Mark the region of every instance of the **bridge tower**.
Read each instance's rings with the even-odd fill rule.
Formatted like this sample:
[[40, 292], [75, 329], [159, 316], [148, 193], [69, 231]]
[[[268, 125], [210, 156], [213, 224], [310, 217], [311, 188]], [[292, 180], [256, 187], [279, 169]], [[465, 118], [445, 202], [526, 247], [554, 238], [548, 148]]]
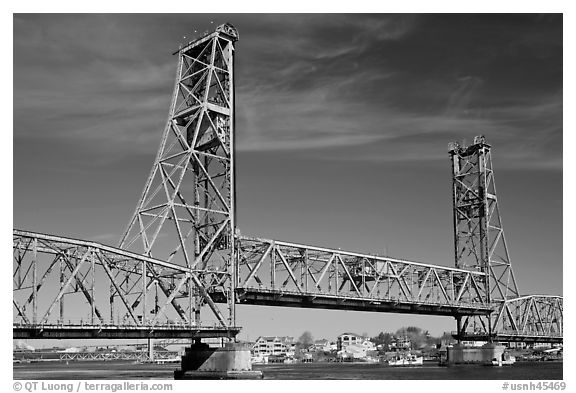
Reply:
[[484, 136], [476, 136], [472, 145], [462, 147], [457, 143], [449, 143], [449, 154], [452, 166], [452, 184], [455, 264], [457, 268], [484, 272], [486, 281], [482, 287], [482, 296], [486, 302], [495, 305], [495, 311], [488, 317], [466, 317], [463, 321], [457, 317], [458, 336], [465, 336], [466, 332], [485, 335], [491, 337], [495, 331], [500, 329], [496, 324], [506, 323], [506, 316], [502, 317], [498, 311], [508, 300], [518, 297], [519, 293], [511, 264], [499, 210], [492, 161], [491, 146], [486, 143]]
[[[238, 32], [231, 24], [223, 24], [214, 31], [187, 44], [174, 53], [178, 56], [177, 71], [168, 119], [163, 132], [160, 146], [137, 207], [120, 241], [118, 247], [190, 268], [191, 275], [168, 277], [153, 273], [154, 280], [166, 302], [166, 307], [177, 313], [180, 319], [200, 325], [202, 306], [208, 304], [220, 325], [235, 326], [234, 284], [236, 275], [234, 259], [236, 246], [234, 234], [236, 225], [235, 206], [234, 133], [234, 65], [235, 44], [238, 39]], [[220, 310], [211, 299], [210, 293], [214, 288], [227, 295], [226, 310]]]

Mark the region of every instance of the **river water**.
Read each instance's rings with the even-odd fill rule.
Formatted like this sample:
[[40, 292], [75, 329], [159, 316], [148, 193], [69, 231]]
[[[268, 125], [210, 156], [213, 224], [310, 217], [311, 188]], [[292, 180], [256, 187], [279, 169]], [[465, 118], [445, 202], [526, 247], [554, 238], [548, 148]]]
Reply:
[[508, 380], [563, 380], [563, 367], [561, 362], [519, 362], [512, 366], [498, 367], [468, 365], [444, 367], [432, 363], [419, 367], [390, 367], [384, 364], [348, 363], [315, 363], [305, 363], [301, 364], [256, 366], [253, 368], [262, 370], [266, 379], [350, 379], [373, 380], [495, 380], [503, 379]]
[[[308, 380], [331, 379], [366, 380], [563, 380], [563, 362], [518, 362], [512, 366], [497, 367], [465, 365], [461, 366], [442, 367], [432, 363], [419, 367], [390, 367], [384, 364], [352, 363], [307, 363], [255, 365], [254, 369], [263, 371], [264, 379], [295, 379]], [[173, 379], [173, 371], [178, 368], [179, 364], [143, 364], [125, 361], [85, 362], [46, 362], [13, 364], [13, 378], [25, 380], [46, 380], [53, 379], [76, 380], [109, 379], [119, 380], [128, 379], [144, 380], [153, 379]]]

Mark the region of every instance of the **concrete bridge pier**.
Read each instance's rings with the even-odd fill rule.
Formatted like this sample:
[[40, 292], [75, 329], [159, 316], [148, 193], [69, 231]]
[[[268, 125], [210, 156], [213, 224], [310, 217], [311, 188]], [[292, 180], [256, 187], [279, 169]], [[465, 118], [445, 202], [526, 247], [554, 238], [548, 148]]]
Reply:
[[246, 345], [232, 342], [226, 343], [223, 347], [213, 348], [206, 344], [202, 343], [198, 340], [185, 349], [185, 353], [182, 357], [180, 370], [175, 370], [174, 377], [176, 380], [185, 379], [262, 379], [263, 375], [261, 371], [252, 370], [252, 366], [250, 358], [250, 350]]
[[468, 347], [458, 344], [447, 349], [447, 365], [462, 364], [491, 364], [491, 360], [495, 358], [500, 359], [505, 349], [503, 345], [496, 343], [488, 343], [480, 347]]
[[154, 359], [154, 343], [152, 338], [149, 338], [148, 341], [148, 356], [150, 361], [153, 361]]

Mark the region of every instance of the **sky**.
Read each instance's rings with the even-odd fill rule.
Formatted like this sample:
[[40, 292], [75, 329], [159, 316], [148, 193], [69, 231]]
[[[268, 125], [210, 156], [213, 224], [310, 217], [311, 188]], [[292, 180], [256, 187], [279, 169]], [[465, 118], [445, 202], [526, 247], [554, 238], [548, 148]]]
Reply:
[[[562, 15], [429, 14], [425, 15], [381, 14], [149, 14], [135, 15], [15, 14], [13, 20], [13, 227], [117, 245], [135, 207], [156, 154], [167, 115], [177, 58], [171, 54], [182, 44], [226, 21], [237, 27], [240, 37], [236, 47], [237, 220], [241, 234], [367, 253], [375, 253], [446, 266], [454, 266], [450, 166], [447, 146], [450, 141], [471, 142], [475, 135], [484, 134], [492, 149], [499, 205], [512, 264], [521, 294], [562, 294], [563, 88]], [[394, 331], [403, 326], [417, 325], [436, 335], [455, 329], [452, 318], [319, 310], [242, 306], [238, 307], [238, 324], [245, 327], [239, 338], [255, 339], [260, 335], [300, 335], [307, 329], [316, 338], [333, 338], [345, 331], [375, 335], [381, 331]]]

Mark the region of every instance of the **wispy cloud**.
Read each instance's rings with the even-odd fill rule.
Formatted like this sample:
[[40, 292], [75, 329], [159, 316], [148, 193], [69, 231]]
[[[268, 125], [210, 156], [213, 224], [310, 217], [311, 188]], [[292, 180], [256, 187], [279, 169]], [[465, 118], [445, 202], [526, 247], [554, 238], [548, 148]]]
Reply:
[[[402, 29], [388, 30], [388, 21], [384, 18], [381, 24], [362, 23], [355, 32], [352, 26], [348, 35], [334, 47], [324, 47], [313, 36], [306, 43], [292, 42], [288, 47], [295, 60], [282, 64], [267, 61], [257, 66], [259, 72], [247, 78], [239, 90], [239, 150], [331, 149], [348, 146], [349, 156], [327, 152], [324, 156], [348, 159], [405, 161], [440, 160], [445, 158], [438, 148], [453, 140], [472, 140], [475, 135], [483, 133], [504, 152], [508, 166], [561, 169], [562, 113], [561, 85], [555, 78], [555, 69], [561, 60], [555, 43], [549, 38], [538, 40], [545, 48], [549, 62], [546, 67], [526, 71], [525, 56], [538, 56], [532, 49], [524, 51], [519, 37], [507, 32], [507, 41], [467, 42], [465, 46], [444, 40], [434, 41], [435, 30], [419, 30], [419, 19], [406, 19]], [[531, 73], [538, 87], [516, 87], [515, 75], [508, 84], [492, 65], [498, 62], [509, 66], [514, 62], [526, 72]], [[460, 52], [474, 53], [476, 45], [479, 54], [490, 48], [497, 48], [495, 58], [482, 69]], [[258, 82], [261, 75], [275, 76], [264, 83]], [[317, 56], [310, 55], [312, 47], [319, 47]], [[515, 51], [503, 50], [507, 45], [515, 45]], [[423, 63], [421, 55], [427, 55], [430, 60]], [[430, 47], [437, 47], [437, 53], [431, 52]], [[377, 34], [379, 27], [384, 31], [381, 35]], [[544, 80], [551, 75], [547, 85]]]
[[[546, 30], [552, 22], [526, 19], [525, 24], [503, 32], [500, 39], [492, 34], [478, 34], [490, 27], [499, 32], [497, 20], [471, 19], [466, 29], [450, 28], [464, 22], [455, 17], [447, 17], [443, 24], [440, 17], [405, 15], [238, 15], [241, 36], [237, 56], [237, 143], [240, 151], [358, 148], [351, 156], [374, 160], [419, 160], [442, 156], [440, 152], [431, 152], [430, 147], [482, 133], [507, 153], [508, 160], [518, 162], [531, 155], [531, 165], [561, 168], [561, 156], [550, 159], [550, 152], [557, 152], [562, 142], [562, 87], [557, 75], [562, 62], [557, 29]], [[167, 55], [166, 42], [173, 43], [173, 31], [185, 31], [186, 20], [175, 16], [144, 16], [146, 29], [141, 19], [129, 16], [82, 16], [15, 17], [15, 41], [14, 110], [16, 139], [39, 138], [53, 145], [60, 138], [106, 152], [104, 163], [117, 157], [153, 152], [157, 147], [166, 117], [174, 73], [175, 59]], [[538, 44], [536, 48], [525, 45], [525, 32]]]

